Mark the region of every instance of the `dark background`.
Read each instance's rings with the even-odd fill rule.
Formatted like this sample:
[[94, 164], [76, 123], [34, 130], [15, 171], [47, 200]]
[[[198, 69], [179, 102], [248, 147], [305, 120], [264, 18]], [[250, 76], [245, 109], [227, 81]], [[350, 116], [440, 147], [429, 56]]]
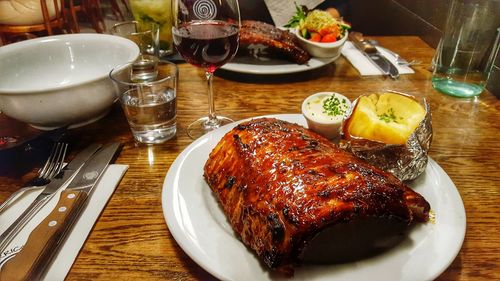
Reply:
[[[367, 35], [416, 35], [420, 37], [432, 47], [436, 47], [442, 34], [445, 25], [447, 13], [452, 0], [329, 0], [320, 7], [333, 6], [339, 7], [345, 20], [351, 23], [354, 30], [359, 31]], [[240, 0], [240, 5], [243, 19], [254, 19], [272, 22], [271, 18], [263, 0]], [[490, 0], [493, 4], [494, 9], [498, 11], [498, 16], [493, 24], [496, 27], [500, 26], [500, 0]], [[293, 5], [293, 0], [290, 0], [290, 5]]]

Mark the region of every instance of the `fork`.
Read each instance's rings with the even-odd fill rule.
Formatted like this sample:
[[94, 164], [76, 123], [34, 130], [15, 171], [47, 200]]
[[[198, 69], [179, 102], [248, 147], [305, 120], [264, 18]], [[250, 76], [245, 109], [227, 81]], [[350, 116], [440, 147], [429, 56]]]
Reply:
[[397, 64], [403, 66], [411, 66], [421, 64], [421, 61], [417, 60], [413, 60], [409, 62], [405, 59], [400, 56], [400, 55], [396, 53], [391, 50], [381, 46], [377, 40], [367, 40], [369, 43], [382, 49], [392, 55], [395, 59]]
[[57, 142], [52, 148], [51, 152], [47, 160], [42, 168], [38, 171], [38, 175], [29, 182], [25, 187], [21, 188], [15, 192], [4, 202], [0, 206], [0, 215], [3, 210], [7, 208], [23, 194], [28, 191], [32, 191], [40, 189], [44, 186], [49, 183], [52, 178], [60, 172], [64, 165], [64, 160], [67, 150], [68, 144], [63, 142]]
[[382, 47], [380, 48], [382, 48], [386, 51], [391, 54], [396, 58], [396, 62], [398, 65], [405, 66], [409, 66], [418, 65], [422, 63], [421, 61], [417, 60], [412, 60], [409, 62], [403, 58], [398, 54], [386, 48]]

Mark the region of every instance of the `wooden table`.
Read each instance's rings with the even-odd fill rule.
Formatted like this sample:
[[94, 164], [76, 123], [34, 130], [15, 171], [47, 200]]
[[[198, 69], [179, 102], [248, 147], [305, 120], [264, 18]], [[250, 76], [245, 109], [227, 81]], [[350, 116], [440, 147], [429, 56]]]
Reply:
[[[500, 171], [500, 101], [487, 91], [476, 99], [458, 99], [436, 92], [431, 85], [429, 67], [434, 50], [417, 37], [377, 37], [381, 44], [397, 52], [408, 60], [417, 59], [423, 61], [423, 65], [415, 67], [416, 73], [412, 75], [404, 75], [397, 81], [381, 77], [360, 77], [356, 70], [342, 57], [332, 64], [317, 70], [293, 75], [265, 76], [261, 77], [222, 72], [214, 79], [218, 112], [237, 120], [261, 115], [283, 113], [300, 113], [300, 102], [310, 94], [322, 91], [337, 91], [353, 99], [361, 95], [385, 89], [391, 89], [429, 98], [432, 107], [434, 136], [430, 155], [448, 174], [456, 185], [462, 197], [467, 213], [467, 233], [462, 249], [449, 268], [440, 276], [438, 280], [483, 280], [500, 279]], [[185, 133], [186, 126], [192, 121], [206, 113], [207, 105], [203, 71], [186, 64], [181, 64], [178, 97], [178, 136], [162, 145], [148, 146], [135, 144], [121, 110], [117, 105], [108, 116], [93, 124], [68, 132], [73, 152], [78, 151], [91, 142], [122, 141], [124, 147], [117, 161], [130, 167], [93, 229], [71, 270], [67, 280], [209, 280], [213, 278], [187, 256], [171, 236], [164, 220], [161, 204], [161, 192], [165, 176], [171, 164], [183, 149], [192, 142]], [[0, 175], [0, 202], [2, 202], [33, 174], [35, 167], [16, 175]], [[21, 134], [29, 134], [37, 131], [4, 116], [0, 116], [0, 127], [3, 132], [17, 131]]]

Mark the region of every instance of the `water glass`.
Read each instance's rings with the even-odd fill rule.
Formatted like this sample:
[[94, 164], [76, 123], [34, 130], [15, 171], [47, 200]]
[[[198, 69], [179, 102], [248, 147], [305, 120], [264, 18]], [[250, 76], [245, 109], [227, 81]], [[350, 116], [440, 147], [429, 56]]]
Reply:
[[116, 24], [111, 28], [110, 33], [117, 36], [123, 37], [135, 42], [139, 47], [141, 56], [146, 56], [150, 55], [158, 57], [159, 55], [159, 29], [158, 25], [153, 23], [147, 26], [142, 25], [140, 30], [139, 22], [135, 21], [130, 21], [126, 22], [121, 22]]
[[432, 80], [433, 87], [443, 93], [458, 97], [473, 97], [481, 94], [484, 90], [489, 73], [491, 62], [493, 58], [492, 54], [496, 47], [494, 43], [495, 39], [496, 23], [496, 10], [494, 1], [486, 0], [453, 0], [450, 7], [444, 32], [433, 59], [434, 65], [434, 70]]
[[142, 143], [153, 144], [165, 142], [175, 136], [176, 132], [176, 97], [178, 73], [178, 69], [176, 65], [167, 61], [159, 60], [154, 68], [151, 69], [151, 73], [146, 74], [150, 79], [137, 79], [136, 66], [134, 62], [116, 67], [111, 71], [109, 75], [113, 82], [120, 101], [135, 140]]
[[490, 75], [488, 81], [487, 85], [487, 89], [496, 96], [500, 98], [500, 54], [499, 56], [500, 50], [500, 28], [498, 28], [497, 30], [496, 47], [497, 45], [496, 50], [492, 54], [494, 58], [491, 67]]

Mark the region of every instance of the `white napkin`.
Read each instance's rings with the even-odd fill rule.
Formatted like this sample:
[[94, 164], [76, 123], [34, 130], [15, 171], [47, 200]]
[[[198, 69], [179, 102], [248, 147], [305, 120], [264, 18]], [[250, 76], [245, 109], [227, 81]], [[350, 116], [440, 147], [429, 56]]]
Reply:
[[[95, 187], [87, 205], [81, 216], [69, 235], [57, 256], [46, 273], [42, 280], [53, 281], [64, 280], [79, 252], [97, 219], [104, 208], [115, 189], [128, 168], [128, 165], [122, 165], [114, 164], [109, 166]], [[10, 245], [5, 252], [0, 254], [0, 267], [14, 253], [18, 253], [26, 242], [31, 231], [50, 213], [57, 203], [60, 194], [56, 194], [44, 207], [26, 226]], [[38, 190], [24, 194], [0, 216], [0, 233], [6, 230], [9, 225], [23, 212], [42, 190]]]
[[297, 0], [293, 1], [285, 0], [264, 0], [270, 14], [276, 26], [280, 27], [286, 24], [292, 17], [296, 11], [295, 2], [299, 6], [303, 5], [307, 6], [308, 9], [312, 9], [323, 2], [325, 0]]
[[[362, 76], [366, 76], [383, 75], [382, 71], [381, 71], [359, 50], [350, 42], [350, 41], [346, 41], [341, 51], [342, 55], [347, 58], [350, 62], [359, 72]], [[396, 58], [391, 54], [387, 52], [382, 48], [377, 47], [378, 52], [391, 62], [398, 70], [400, 74], [410, 74], [414, 73], [414, 70], [408, 66], [397, 65]]]

